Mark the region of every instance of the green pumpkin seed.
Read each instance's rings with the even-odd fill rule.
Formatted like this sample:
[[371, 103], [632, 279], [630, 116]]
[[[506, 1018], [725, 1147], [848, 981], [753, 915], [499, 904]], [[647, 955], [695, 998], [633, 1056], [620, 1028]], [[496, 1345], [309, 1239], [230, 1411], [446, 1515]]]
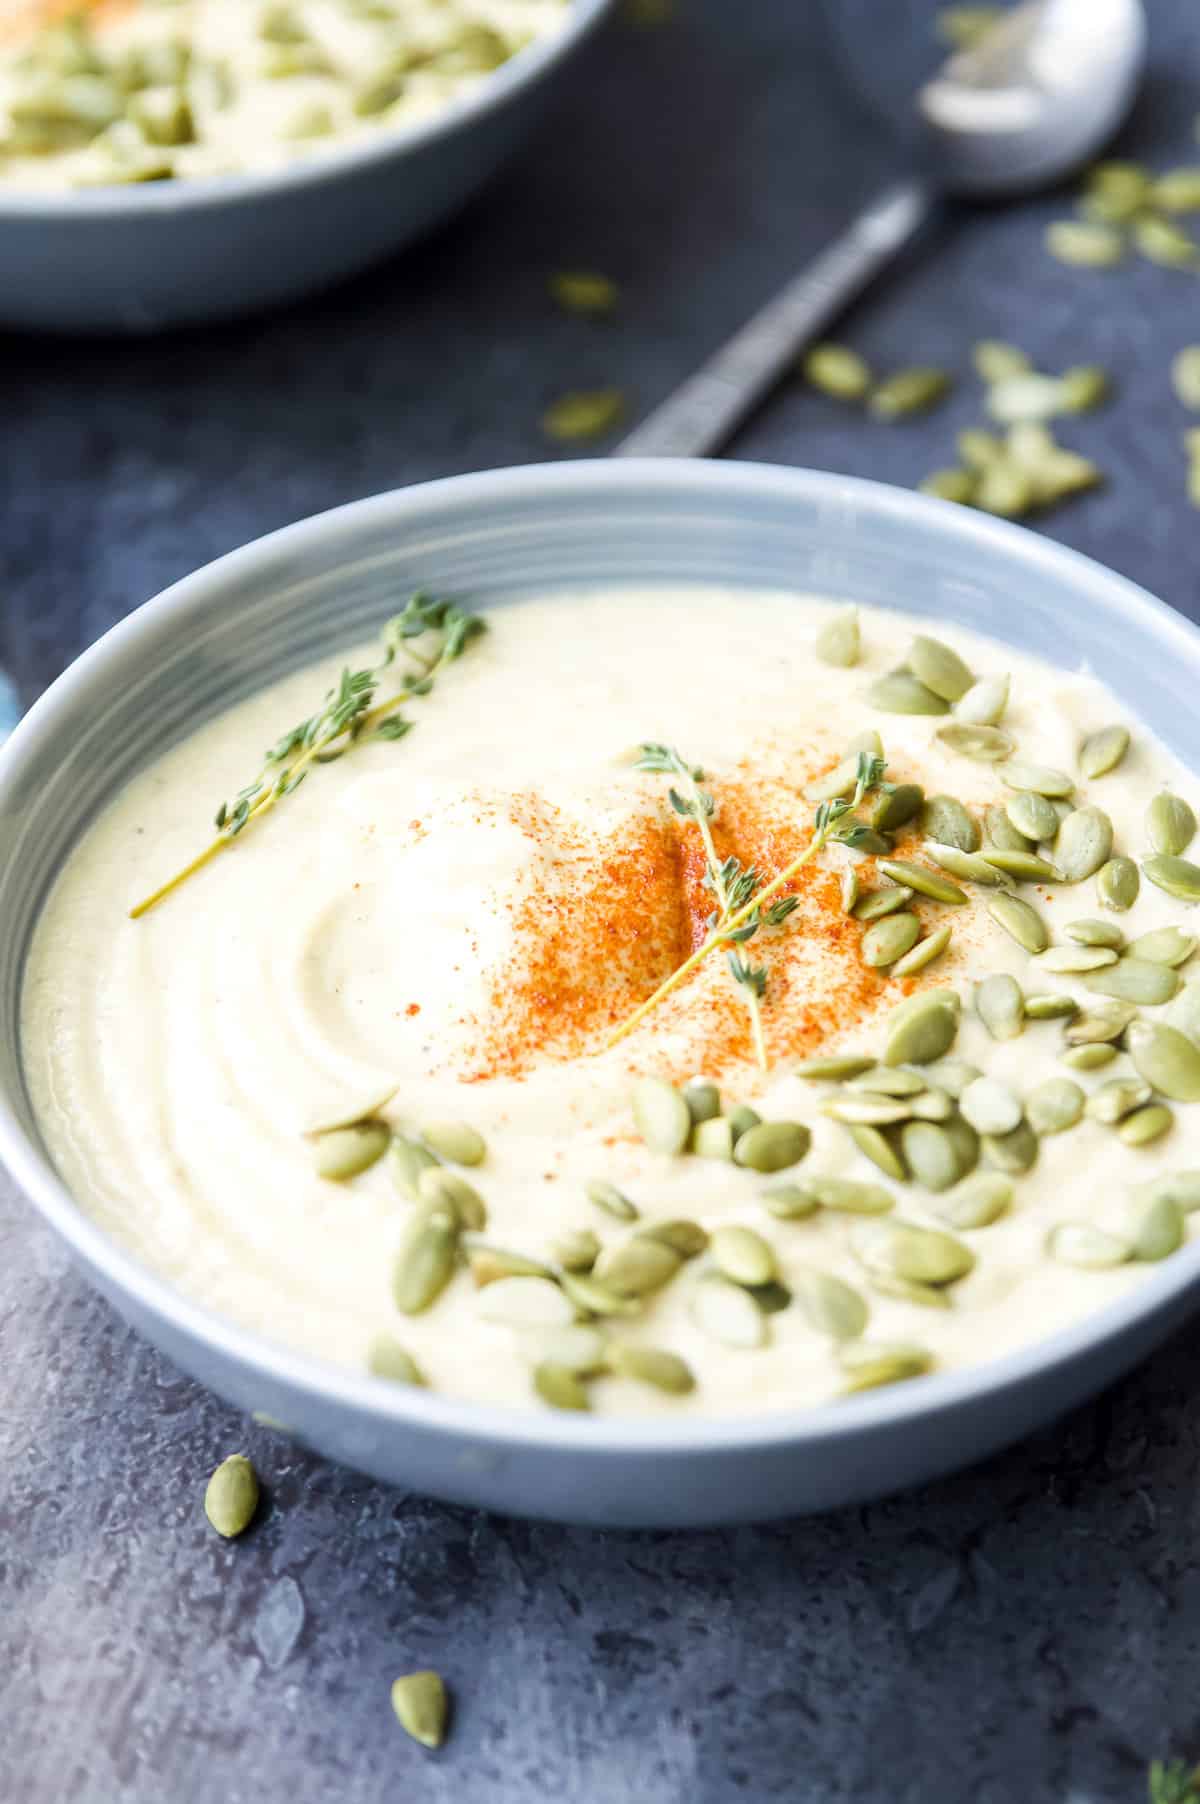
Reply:
[[[1018, 518], [1033, 505], [1037, 497], [1034, 483], [1028, 472], [1012, 458], [1002, 457], [987, 466], [978, 478], [973, 504], [981, 510], [1009, 519]], [[998, 387], [989, 395], [989, 411], [1005, 404], [998, 399], [1002, 390]], [[1022, 385], [1031, 379], [1023, 378]]]
[[222, 1460], [209, 1478], [204, 1497], [204, 1508], [208, 1521], [218, 1534], [227, 1539], [235, 1538], [245, 1532], [252, 1522], [258, 1507], [260, 1491], [256, 1472], [249, 1459], [240, 1453]]
[[1128, 1242], [1090, 1224], [1081, 1222], [1063, 1222], [1052, 1229], [1047, 1239], [1047, 1249], [1051, 1257], [1064, 1264], [1081, 1269], [1107, 1269], [1124, 1263], [1131, 1257], [1131, 1248]]
[[922, 1307], [946, 1310], [950, 1307], [950, 1301], [945, 1293], [934, 1286], [901, 1277], [891, 1272], [872, 1272], [867, 1277], [868, 1286], [874, 1293]]
[[791, 1306], [793, 1293], [781, 1282], [773, 1280], [763, 1285], [744, 1287], [755, 1300], [765, 1315], [777, 1314]]
[[1023, 1028], [1025, 1005], [1021, 987], [1009, 974], [995, 974], [981, 981], [976, 987], [974, 994], [974, 1008], [993, 1040], [1004, 1041], [1018, 1037]]
[[976, 853], [982, 841], [979, 825], [963, 804], [955, 798], [947, 795], [936, 795], [925, 800], [922, 825], [924, 833], [938, 844], [953, 847], [964, 853]]
[[691, 1368], [680, 1356], [666, 1350], [617, 1341], [611, 1348], [611, 1363], [616, 1372], [671, 1395], [683, 1395], [695, 1390], [696, 1380]]
[[392, 1707], [401, 1726], [409, 1736], [425, 1747], [435, 1749], [441, 1746], [445, 1737], [448, 1709], [447, 1694], [441, 1677], [434, 1671], [426, 1670], [405, 1675], [395, 1680], [391, 1688]]
[[876, 1094], [855, 1094], [844, 1092], [821, 1103], [821, 1112], [844, 1125], [865, 1124], [875, 1126], [895, 1125], [910, 1119], [912, 1112], [911, 1100]]
[[382, 1335], [373, 1338], [367, 1351], [367, 1368], [372, 1375], [392, 1381], [425, 1387], [427, 1381], [419, 1366], [403, 1346], [390, 1336]]
[[949, 467], [934, 471], [922, 479], [918, 486], [920, 492], [960, 504], [970, 504], [974, 495], [976, 483], [975, 477], [967, 470]]
[[847, 1124], [847, 1131], [861, 1153], [887, 1175], [900, 1182], [906, 1181], [908, 1176], [907, 1169], [895, 1147], [880, 1128], [866, 1124]]
[[575, 1321], [575, 1308], [553, 1279], [536, 1276], [510, 1276], [499, 1278], [481, 1291], [476, 1306], [477, 1313], [483, 1321], [524, 1329], [560, 1328]]
[[[481, 1288], [503, 1278], [518, 1276], [552, 1278], [553, 1274], [548, 1265], [524, 1255], [474, 1240], [467, 1249], [467, 1264], [476, 1287]], [[592, 1235], [594, 1246], [591, 1258], [599, 1251], [599, 1244]]]
[[909, 649], [908, 667], [921, 683], [948, 702], [956, 702], [973, 686], [974, 675], [955, 651], [944, 643], [926, 635], [916, 635]]
[[1099, 222], [1064, 219], [1052, 223], [1045, 228], [1044, 239], [1047, 251], [1059, 261], [1075, 267], [1108, 268], [1120, 263], [1124, 258], [1125, 244], [1122, 234], [1111, 225]]
[[1078, 1004], [1069, 996], [1062, 993], [1040, 993], [1025, 998], [1025, 1013], [1028, 1020], [1071, 1019], [1078, 1011]]
[[1182, 1032], [1166, 1024], [1135, 1020], [1127, 1029], [1124, 1042], [1138, 1073], [1147, 1083], [1174, 1101], [1187, 1102], [1200, 1101], [1200, 1048]]
[[821, 343], [812, 347], [803, 360], [803, 374], [810, 385], [835, 399], [856, 400], [865, 398], [871, 387], [873, 379], [869, 366], [859, 354], [845, 346], [834, 343]]
[[323, 1133], [315, 1140], [315, 1168], [318, 1176], [333, 1181], [345, 1181], [361, 1173], [376, 1163], [388, 1149], [392, 1132], [380, 1122], [365, 1121]]
[[565, 1294], [578, 1309], [588, 1314], [602, 1317], [633, 1316], [640, 1312], [639, 1300], [621, 1294], [590, 1274], [578, 1273], [565, 1270], [559, 1274], [559, 1283]]
[[733, 1130], [735, 1145], [747, 1133], [761, 1123], [761, 1116], [752, 1108], [747, 1105], [739, 1104], [727, 1111], [726, 1117]]
[[562, 1327], [531, 1331], [526, 1337], [522, 1345], [535, 1364], [543, 1361], [565, 1369], [580, 1377], [596, 1376], [606, 1369], [609, 1361], [609, 1348], [603, 1334], [596, 1327], [583, 1323], [573, 1323]]
[[1194, 269], [1200, 268], [1200, 246], [1184, 231], [1171, 221], [1156, 214], [1149, 213], [1134, 219], [1131, 224], [1133, 239], [1137, 249], [1144, 258], [1164, 267]]
[[1091, 973], [1083, 979], [1086, 987], [1098, 993], [1141, 1006], [1155, 1006], [1171, 1000], [1179, 989], [1181, 980], [1176, 972], [1169, 967], [1144, 960], [1125, 956], [1116, 964], [1104, 970]]
[[694, 1126], [719, 1117], [721, 1109], [721, 1096], [717, 1086], [702, 1078], [693, 1078], [683, 1087], [682, 1094]]
[[740, 1350], [751, 1350], [762, 1346], [767, 1337], [767, 1319], [761, 1307], [749, 1291], [717, 1273], [706, 1273], [696, 1285], [690, 1301], [693, 1319], [704, 1334], [721, 1345]]
[[552, 297], [566, 312], [585, 315], [606, 315], [614, 312], [618, 306], [619, 292], [615, 283], [608, 277], [595, 272], [567, 270], [555, 272], [548, 278], [547, 287]]
[[1004, 808], [992, 804], [984, 812], [984, 828], [987, 845], [998, 851], [1032, 853], [1034, 842], [1030, 841], [1013, 826]]
[[925, 968], [943, 954], [951, 942], [952, 931], [949, 925], [943, 925], [918, 942], [911, 950], [892, 965], [890, 974], [895, 977], [907, 977]]
[[949, 705], [944, 699], [929, 689], [907, 670], [895, 670], [878, 679], [867, 692], [866, 699], [872, 706], [889, 713], [920, 716], [943, 715], [949, 711]]
[[1080, 945], [1120, 950], [1124, 943], [1124, 933], [1116, 924], [1093, 919], [1084, 918], [1067, 924], [1063, 930], [1069, 939]]
[[984, 855], [965, 852], [954, 846], [926, 839], [922, 848], [926, 856], [942, 869], [963, 880], [990, 887], [1004, 886], [1005, 876]]
[[698, 1124], [692, 1133], [691, 1148], [696, 1156], [732, 1161], [736, 1136], [733, 1123], [728, 1117], [717, 1117]]
[[951, 385], [951, 379], [947, 373], [934, 367], [921, 366], [899, 371], [879, 383], [871, 393], [868, 403], [869, 411], [877, 418], [889, 421], [928, 411], [942, 400]]
[[804, 793], [806, 800], [817, 802], [849, 798], [855, 789], [859, 767], [859, 754], [848, 754], [827, 773], [806, 786]]
[[848, 1090], [892, 1097], [913, 1097], [925, 1092], [928, 1088], [924, 1075], [916, 1071], [897, 1067], [878, 1066], [848, 1081], [846, 1086]]
[[1030, 1170], [1036, 1162], [1039, 1150], [1037, 1136], [1024, 1119], [1015, 1129], [1003, 1135], [988, 1135], [980, 1137], [982, 1157], [995, 1169], [1015, 1175], [1021, 1175]]
[[448, 1284], [454, 1272], [459, 1242], [459, 1216], [449, 1208], [437, 1207], [417, 1215], [410, 1223], [396, 1258], [393, 1274], [393, 1297], [397, 1308], [405, 1315], [419, 1314], [431, 1306]]
[[1120, 724], [1097, 730], [1085, 738], [1079, 751], [1079, 764], [1082, 775], [1089, 780], [1094, 780], [1110, 772], [1120, 764], [1128, 749], [1130, 738], [1129, 730]]
[[399, 1189], [413, 1201], [419, 1197], [419, 1181], [423, 1172], [437, 1166], [437, 1160], [426, 1147], [401, 1135], [393, 1135], [390, 1151], [390, 1164], [393, 1178]]
[[1051, 947], [1031, 960], [1031, 968], [1059, 975], [1080, 974], [1105, 968], [1116, 963], [1118, 955], [1112, 948], [1101, 946], [1061, 945]]
[[463, 1122], [428, 1123], [421, 1128], [422, 1140], [440, 1158], [455, 1164], [471, 1167], [481, 1164], [486, 1156], [486, 1142], [476, 1129]]
[[864, 923], [874, 921], [903, 909], [915, 892], [905, 886], [887, 887], [880, 886], [868, 892], [854, 908], [855, 918]]
[[1146, 832], [1155, 853], [1174, 857], [1183, 853], [1192, 841], [1196, 830], [1196, 817], [1190, 805], [1180, 797], [1164, 791], [1153, 798], [1146, 813]]
[[840, 1359], [846, 1378], [842, 1393], [848, 1395], [916, 1378], [930, 1371], [933, 1365], [932, 1356], [920, 1348], [909, 1344], [853, 1342], [841, 1350]]
[[816, 1197], [808, 1187], [792, 1183], [786, 1183], [770, 1187], [763, 1195], [763, 1203], [769, 1213], [778, 1219], [794, 1220], [809, 1217], [817, 1211], [819, 1205]]
[[915, 915], [906, 912], [891, 915], [874, 922], [863, 935], [861, 949], [864, 962], [874, 968], [885, 968], [904, 956], [915, 944], [919, 936], [920, 922]]
[[1045, 950], [1049, 941], [1048, 931], [1042, 918], [1030, 904], [1017, 896], [1001, 892], [988, 899], [987, 912], [1027, 953], [1036, 954]]
[[857, 607], [849, 607], [837, 611], [818, 631], [815, 643], [816, 656], [825, 664], [839, 668], [851, 668], [859, 663], [861, 656], [861, 634]]
[[734, 1163], [761, 1173], [772, 1173], [794, 1166], [806, 1156], [811, 1142], [810, 1130], [803, 1124], [784, 1122], [760, 1122], [750, 1128], [737, 1140], [734, 1150]]
[[611, 387], [585, 391], [569, 391], [558, 398], [542, 413], [541, 426], [545, 435], [562, 443], [596, 438], [616, 429], [625, 418], [627, 411], [626, 398], [620, 390]]
[[1111, 1044], [1091, 1043], [1072, 1048], [1061, 1055], [1061, 1062], [1076, 1070], [1089, 1071], [1100, 1069], [1112, 1062], [1117, 1055], [1117, 1048]]
[[1138, 1187], [1137, 1196], [1149, 1201], [1159, 1197], [1170, 1197], [1185, 1214], [1200, 1211], [1200, 1171], [1192, 1170], [1173, 1173], [1160, 1173]]
[[1064, 1038], [1068, 1045], [1076, 1046], [1098, 1042], [1117, 1041], [1136, 1017], [1136, 1007], [1118, 1001], [1099, 1005], [1074, 1017], [1064, 1029]]
[[807, 1079], [838, 1081], [854, 1077], [870, 1069], [877, 1062], [871, 1057], [863, 1055], [844, 1054], [818, 1057], [803, 1061], [793, 1067], [793, 1074]]
[[1005, 805], [1005, 812], [1014, 827], [1026, 838], [1035, 842], [1053, 839], [1058, 830], [1058, 816], [1049, 800], [1033, 791], [1023, 791], [1015, 794]]
[[1113, 911], [1125, 912], [1132, 907], [1137, 898], [1140, 886], [1140, 878], [1137, 865], [1127, 857], [1119, 855], [1110, 859], [1097, 874], [1096, 884], [1098, 899], [1101, 906]]
[[544, 1359], [536, 1365], [533, 1375], [533, 1383], [537, 1395], [552, 1408], [570, 1411], [588, 1411], [591, 1406], [587, 1390], [581, 1378], [569, 1367]]
[[940, 1124], [912, 1119], [901, 1128], [901, 1146], [904, 1159], [914, 1179], [930, 1191], [939, 1192], [950, 1187], [960, 1176], [957, 1153], [953, 1142]]
[[1117, 1129], [1119, 1137], [1128, 1145], [1138, 1147], [1153, 1143], [1165, 1135], [1175, 1123], [1171, 1109], [1162, 1104], [1152, 1104], [1135, 1111], [1123, 1119]]
[[1111, 819], [1104, 811], [1091, 805], [1074, 810], [1061, 824], [1055, 845], [1055, 858], [1064, 882], [1079, 882], [1096, 873], [1110, 859], [1113, 842], [1113, 829]]
[[1166, 893], [1180, 900], [1191, 903], [1200, 902], [1200, 866], [1179, 856], [1171, 855], [1159, 855], [1143, 860], [1142, 871], [1149, 880]]
[[1009, 759], [1000, 774], [1006, 786], [1013, 790], [1034, 792], [1044, 797], [1069, 799], [1074, 793], [1074, 781], [1068, 774], [1052, 767], [1039, 765]]
[[894, 832], [906, 825], [919, 814], [924, 804], [924, 791], [920, 785], [909, 783], [882, 788], [866, 814], [867, 823], [879, 832]]
[[853, 867], [849, 867], [843, 872], [840, 882], [840, 900], [843, 914], [851, 914], [859, 898], [859, 879], [857, 871]]
[[683, 1260], [690, 1259], [705, 1251], [709, 1243], [709, 1234], [700, 1224], [685, 1218], [669, 1218], [660, 1221], [644, 1224], [638, 1231], [638, 1236], [657, 1241], [668, 1247]]
[[1031, 1128], [1039, 1136], [1053, 1135], [1067, 1130], [1077, 1124], [1083, 1114], [1085, 1095], [1081, 1088], [1068, 1078], [1050, 1078], [1037, 1085], [1024, 1099], [1025, 1114]]
[[[598, 1238], [590, 1229], [569, 1231], [552, 1244], [551, 1251], [556, 1263], [569, 1272], [590, 1272], [601, 1249], [601, 1244]], [[473, 1275], [475, 1271], [475, 1248], [468, 1256]], [[494, 1276], [506, 1275], [497, 1271]], [[482, 1282], [477, 1276], [476, 1283]]]
[[806, 1180], [804, 1189], [813, 1204], [835, 1212], [859, 1215], [876, 1215], [888, 1213], [895, 1204], [891, 1193], [880, 1185], [832, 1175], [821, 1175]]
[[967, 1061], [951, 1057], [945, 1057], [925, 1065], [924, 1074], [930, 1083], [954, 1099], [960, 1097], [966, 1086], [981, 1074], [980, 1069]]
[[989, 847], [982, 853], [988, 863], [1004, 875], [1013, 878], [1019, 882], [1033, 882], [1048, 883], [1058, 881], [1060, 874], [1056, 867], [1035, 854], [1025, 851], [1010, 851]]
[[1200, 1043], [1200, 977], [1187, 982], [1165, 1013], [1164, 1018], [1168, 1024], [1177, 1028], [1195, 1042]]
[[1007, 674], [1000, 677], [980, 679], [954, 704], [955, 720], [967, 725], [993, 726], [999, 723], [1007, 708], [1010, 691], [1010, 679]]
[[954, 1103], [948, 1094], [935, 1089], [912, 1099], [910, 1106], [912, 1118], [926, 1121], [947, 1122], [954, 1114]]
[[596, 1281], [620, 1296], [641, 1298], [660, 1289], [676, 1275], [682, 1262], [672, 1247], [645, 1236], [636, 1236], [617, 1247], [605, 1249], [597, 1260], [593, 1275]]
[[418, 1196], [424, 1202], [437, 1206], [454, 1215], [462, 1227], [478, 1232], [486, 1226], [486, 1208], [482, 1197], [466, 1180], [440, 1166], [434, 1166], [421, 1172], [417, 1186]]
[[[1017, 347], [999, 340], [985, 340], [977, 343], [972, 349], [972, 360], [977, 373], [985, 384], [989, 385], [1026, 372], [1032, 367], [1028, 355]], [[999, 8], [983, 9], [991, 12], [994, 20], [1000, 17]]]
[[606, 1213], [621, 1221], [632, 1221], [638, 1219], [639, 1212], [635, 1204], [622, 1193], [614, 1184], [602, 1179], [594, 1179], [587, 1182], [585, 1190], [589, 1200]]
[[1140, 936], [1129, 945], [1128, 952], [1132, 956], [1177, 968], [1188, 960], [1196, 950], [1197, 936], [1186, 934], [1174, 926], [1164, 928], [1150, 931]]
[[963, 1116], [980, 1135], [1005, 1135], [1017, 1127], [1022, 1119], [1022, 1105], [1014, 1094], [998, 1080], [984, 1075], [976, 1080], [965, 1089], [959, 1101], [960, 1110]]
[[916, 1283], [940, 1286], [958, 1281], [975, 1267], [975, 1256], [965, 1244], [949, 1233], [896, 1219], [871, 1224], [855, 1230], [852, 1246], [856, 1256], [868, 1271], [885, 1275], [891, 1274]]
[[948, 1052], [957, 1034], [960, 1002], [955, 992], [943, 989], [927, 991], [918, 996], [906, 999], [889, 1017], [884, 1063], [889, 1066], [904, 1064], [924, 1065]]
[[803, 1270], [796, 1275], [794, 1296], [811, 1327], [838, 1343], [855, 1339], [865, 1330], [869, 1314], [867, 1304], [858, 1291], [837, 1277], [817, 1270]]
[[692, 1129], [692, 1118], [686, 1101], [679, 1091], [663, 1079], [645, 1076], [636, 1083], [632, 1096], [634, 1120], [643, 1142], [653, 1151], [670, 1156], [679, 1155], [687, 1145]]
[[1015, 1188], [1008, 1178], [998, 1173], [980, 1172], [967, 1178], [939, 1198], [932, 1206], [936, 1213], [952, 1227], [961, 1230], [975, 1230], [991, 1224], [1010, 1208]]
[[739, 1284], [751, 1286], [764, 1285], [776, 1279], [778, 1274], [774, 1252], [768, 1242], [750, 1228], [734, 1224], [717, 1228], [710, 1238], [710, 1253], [715, 1267], [722, 1275]]
[[1172, 383], [1177, 396], [1182, 404], [1192, 409], [1200, 409], [1200, 345], [1190, 345], [1180, 350], [1172, 361], [1171, 370]]
[[1184, 1216], [1175, 1202], [1166, 1196], [1161, 1196], [1139, 1207], [1131, 1225], [1131, 1256], [1140, 1262], [1156, 1262], [1168, 1256], [1181, 1246], [1186, 1236]]
[[944, 1130], [954, 1149], [957, 1161], [957, 1175], [960, 1180], [973, 1172], [979, 1161], [981, 1148], [980, 1137], [965, 1119], [956, 1114], [944, 1123]]
[[937, 730], [936, 737], [951, 750], [976, 761], [994, 763], [1008, 759], [1015, 748], [1015, 742], [1011, 734], [1001, 727], [984, 724], [974, 724], [958, 720]]
[[968, 901], [966, 893], [947, 878], [927, 867], [905, 859], [880, 858], [877, 865], [880, 873], [899, 885], [907, 887], [932, 900], [948, 905], [962, 905]]
[[1151, 1090], [1148, 1084], [1138, 1079], [1118, 1078], [1101, 1085], [1087, 1100], [1084, 1111], [1087, 1118], [1112, 1127], [1126, 1115], [1150, 1102]]

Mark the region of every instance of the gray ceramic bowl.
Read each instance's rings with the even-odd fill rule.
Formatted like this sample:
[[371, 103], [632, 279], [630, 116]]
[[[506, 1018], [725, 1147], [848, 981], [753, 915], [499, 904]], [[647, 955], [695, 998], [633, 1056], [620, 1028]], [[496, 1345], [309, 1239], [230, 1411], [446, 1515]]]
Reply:
[[0, 325], [64, 332], [145, 332], [230, 317], [300, 297], [358, 271], [412, 241], [460, 205], [495, 172], [539, 116], [556, 80], [613, 0], [572, 0], [561, 32], [520, 52], [466, 96], [428, 120], [394, 131], [385, 131], [274, 172], [46, 195], [0, 192]]
[[467, 476], [368, 500], [289, 528], [218, 561], [151, 601], [78, 660], [32, 710], [0, 755], [0, 1153], [27, 1194], [116, 1307], [179, 1364], [245, 1410], [265, 1410], [324, 1453], [407, 1487], [504, 1511], [605, 1524], [678, 1525], [758, 1518], [849, 1503], [932, 1476], [1009, 1442], [1105, 1384], [1155, 1343], [1191, 1309], [1200, 1275], [1200, 1245], [1185, 1248], [1117, 1302], [1056, 1336], [975, 1370], [937, 1376], [805, 1413], [751, 1414], [740, 1420], [629, 1421], [483, 1408], [334, 1369], [256, 1338], [198, 1308], [116, 1246], [76, 1207], [42, 1149], [22, 1080], [17, 1040], [22, 960], [46, 889], [90, 818], [140, 766], [224, 703], [371, 632], [404, 593], [423, 586], [489, 605], [564, 585], [702, 581], [815, 589], [983, 630], [1068, 666], [1087, 662], [1193, 766], [1200, 769], [1200, 635], [1159, 602], [1098, 566], [1019, 529], [933, 500], [838, 476], [741, 465], [613, 460]]

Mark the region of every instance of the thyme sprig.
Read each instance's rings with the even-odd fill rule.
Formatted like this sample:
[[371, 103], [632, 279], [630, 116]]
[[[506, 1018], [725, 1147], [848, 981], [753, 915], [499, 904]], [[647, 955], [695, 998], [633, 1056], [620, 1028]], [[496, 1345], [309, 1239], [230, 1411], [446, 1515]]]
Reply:
[[[812, 831], [806, 848], [763, 888], [757, 889], [738, 905], [732, 908], [721, 924], [710, 930], [704, 942], [616, 1029], [607, 1043], [610, 1048], [620, 1042], [718, 946], [737, 940], [738, 933], [751, 922], [774, 924], [763, 911], [764, 904], [781, 889], [822, 850], [842, 821], [858, 807], [868, 793], [882, 782], [886, 768], [885, 760], [863, 751], [858, 757], [853, 791], [849, 796], [821, 802], [815, 812]], [[652, 747], [642, 751], [663, 751], [667, 748]], [[784, 898], [793, 906], [796, 898]]]
[[[215, 814], [216, 837], [180, 871], [130, 910], [131, 918], [141, 918], [231, 844], [252, 824], [299, 788], [315, 766], [333, 762], [366, 736], [391, 742], [402, 738], [413, 726], [399, 711], [408, 700], [429, 694], [441, 669], [458, 658], [471, 639], [485, 629], [483, 619], [446, 600], [436, 600], [418, 592], [383, 628], [384, 653], [379, 663], [356, 671], [345, 669], [316, 712], [285, 733], [265, 754], [258, 774], [229, 800], [222, 801]], [[396, 694], [377, 704], [376, 698], [383, 676], [401, 655], [416, 669]], [[432, 633], [439, 635], [435, 648], [427, 650], [413, 643]]]
[[764, 1072], [768, 1067], [760, 1004], [767, 990], [768, 974], [764, 966], [752, 964], [739, 950], [762, 928], [782, 925], [798, 903], [798, 897], [783, 897], [764, 912], [755, 905], [739, 926], [725, 932], [729, 918], [751, 904], [763, 881], [754, 866], [744, 867], [734, 855], [719, 860], [710, 826], [717, 809], [713, 793], [701, 787], [705, 774], [700, 767], [687, 764], [676, 749], [660, 743], [644, 743], [633, 767], [640, 770], [671, 775], [676, 781], [667, 792], [671, 806], [681, 818], [695, 821], [707, 859], [703, 885], [712, 893], [716, 906], [706, 919], [707, 933], [726, 945], [729, 970], [736, 985], [741, 989], [750, 1017], [756, 1060]]

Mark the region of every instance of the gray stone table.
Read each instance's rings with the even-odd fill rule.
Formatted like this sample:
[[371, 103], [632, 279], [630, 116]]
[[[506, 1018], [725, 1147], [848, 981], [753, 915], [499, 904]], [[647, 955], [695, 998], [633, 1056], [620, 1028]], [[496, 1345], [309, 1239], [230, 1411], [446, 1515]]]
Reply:
[[[957, 1478], [859, 1511], [724, 1533], [606, 1534], [493, 1519], [388, 1490], [249, 1425], [161, 1361], [89, 1292], [24, 1206], [0, 1185], [0, 1798], [7, 1804], [385, 1804], [768, 1804], [1119, 1804], [1142, 1798], [1151, 1755], [1200, 1749], [1200, 1331], [1185, 1331], [1126, 1382], [1050, 1431]], [[416, 254], [278, 317], [145, 344], [0, 339], [6, 453], [0, 478], [0, 654], [30, 699], [82, 645], [163, 584], [243, 541], [309, 512], [399, 483], [543, 456], [537, 415], [559, 390], [616, 381], [649, 406], [824, 240], [896, 165], [894, 143], [852, 100], [812, 0], [679, 0], [677, 22], [651, 31], [614, 23], [524, 158], [464, 215]], [[1197, 280], [1141, 263], [1105, 276], [1065, 270], [1042, 254], [1040, 228], [1064, 203], [962, 213], [846, 326], [880, 367], [924, 360], [966, 368], [972, 338], [1016, 338], [1047, 368], [1096, 359], [1114, 370], [1120, 398], [1064, 435], [1105, 463], [1110, 486], [1047, 520], [1043, 528], [1200, 614], [1200, 516], [1187, 507], [1168, 353], [1200, 334]], [[918, 424], [876, 428], [794, 385], [762, 412], [732, 454], [847, 470], [909, 484], [948, 459], [954, 431], [977, 415], [970, 381], [944, 411]], [[1165, 164], [1188, 160], [1200, 94], [1200, 13], [1176, 0], [1155, 0], [1152, 79], [1124, 147]], [[866, 89], [886, 98], [928, 40], [928, 9], [899, 0], [831, 0]], [[269, 1480], [271, 1506], [249, 1540], [219, 1546], [200, 1516], [201, 1485], [218, 1457], [244, 1444]], [[459, 1699], [453, 1740], [428, 1758], [395, 1728], [386, 1693], [395, 1672], [428, 1662], [447, 1673]], [[543, 297], [546, 271], [575, 264], [611, 271], [626, 297], [617, 324], [559, 317]]]

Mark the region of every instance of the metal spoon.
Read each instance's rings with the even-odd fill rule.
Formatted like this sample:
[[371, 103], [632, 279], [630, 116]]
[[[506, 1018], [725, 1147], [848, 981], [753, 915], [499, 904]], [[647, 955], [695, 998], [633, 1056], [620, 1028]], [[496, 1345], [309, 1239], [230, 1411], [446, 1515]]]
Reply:
[[947, 196], [994, 196], [1023, 194], [1054, 182], [1088, 159], [1122, 123], [1137, 89], [1145, 60], [1145, 20], [1141, 0], [1028, 0], [997, 25], [979, 46], [951, 57], [915, 97], [920, 129], [919, 174], [886, 192], [814, 263], [782, 291], [615, 449], [622, 456], [701, 456], [717, 450], [792, 367], [797, 356], [899, 252]]

